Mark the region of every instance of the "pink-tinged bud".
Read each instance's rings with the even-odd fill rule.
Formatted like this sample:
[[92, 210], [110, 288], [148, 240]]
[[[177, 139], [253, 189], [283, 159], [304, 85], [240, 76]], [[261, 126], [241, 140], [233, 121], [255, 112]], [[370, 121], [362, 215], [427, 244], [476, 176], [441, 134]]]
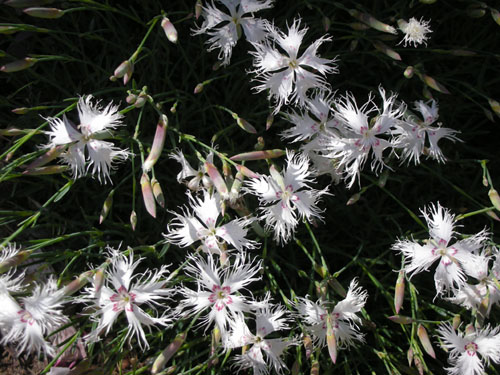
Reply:
[[105, 200], [100, 214], [99, 220], [99, 224], [103, 224], [102, 223], [106, 218], [108, 215], [113, 203], [113, 200], [114, 190], [111, 190], [111, 191], [108, 196]]
[[500, 221], [500, 218], [492, 211], [488, 211], [485, 213], [493, 219], [497, 221]]
[[193, 92], [195, 93], [193, 94], [198, 94], [202, 92], [204, 88], [204, 84], [202, 83], [198, 83], [195, 87]]
[[133, 102], [134, 107], [139, 108], [143, 107], [147, 101], [148, 99], [148, 95], [142, 92], [137, 96], [137, 97], [134, 103]]
[[308, 335], [304, 335], [303, 340], [303, 344], [305, 349], [306, 355], [306, 359], [309, 359], [314, 349], [312, 340], [310, 336]]
[[195, 17], [197, 21], [201, 15], [203, 7], [202, 5], [202, 1], [201, 0], [197, 0], [195, 6]]
[[0, 264], [0, 274], [4, 273], [8, 271], [12, 268], [17, 266], [23, 262], [28, 259], [31, 253], [30, 251], [24, 251], [24, 250], [18, 252], [14, 255], [6, 259], [2, 262]]
[[407, 356], [408, 364], [410, 367], [413, 361], [414, 355], [413, 349], [410, 347], [407, 352]]
[[310, 375], [319, 375], [320, 367], [319, 362], [317, 360], [313, 360], [312, 364], [311, 365]]
[[250, 178], [259, 178], [259, 174], [255, 173], [245, 166], [241, 165], [236, 165], [236, 169], [244, 176]]
[[16, 108], [11, 111], [16, 114], [21, 115], [28, 113], [30, 110], [30, 108], [24, 107], [19, 107], [21, 108]]
[[0, 34], [9, 35], [7, 34], [12, 34], [21, 30], [19, 27], [15, 26], [0, 26]]
[[179, 349], [184, 342], [187, 334], [185, 332], [177, 335], [174, 339], [155, 360], [151, 369], [151, 373], [154, 375], [162, 371], [165, 366], [172, 357]]
[[490, 188], [488, 195], [490, 199], [491, 202], [496, 209], [500, 211], [500, 197], [498, 193], [494, 188]]
[[33, 17], [39, 18], [50, 19], [54, 19], [61, 18], [65, 13], [64, 11], [56, 8], [55, 8], [33, 7], [32, 8], [28, 8], [23, 10], [23, 12]]
[[419, 373], [419, 375], [424, 375], [424, 368], [422, 363], [419, 357], [414, 357], [414, 361], [415, 365], [416, 366]]
[[356, 193], [352, 195], [346, 203], [347, 206], [355, 204], [361, 198], [361, 194], [360, 193]]
[[490, 8], [491, 15], [495, 22], [499, 25], [500, 25], [500, 13], [497, 9], [490, 7], [489, 10]]
[[237, 120], [237, 125], [241, 128], [247, 132], [254, 134], [258, 133], [257, 132], [255, 128], [247, 121], [242, 118], [238, 117]]
[[105, 276], [105, 267], [101, 267], [96, 270], [94, 275], [93, 282], [95, 293], [98, 293], [101, 289], [104, 284]]
[[226, 198], [228, 197], [228, 189], [225, 182], [223, 178], [213, 163], [205, 162], [204, 166], [205, 166], [206, 173], [207, 173], [216, 189], [224, 200]]
[[276, 158], [280, 157], [284, 155], [285, 155], [285, 151], [280, 149], [274, 149], [272, 150], [268, 150], [256, 151], [238, 154], [231, 157], [230, 159], [234, 161], [253, 160], [258, 160]]
[[492, 110], [499, 116], [500, 116], [500, 103], [497, 101], [493, 99], [489, 98], [488, 101], [489, 104]]
[[131, 94], [129, 94], [126, 98], [126, 102], [131, 105], [135, 103], [137, 99], [137, 95]]
[[410, 79], [413, 77], [414, 73], [414, 67], [412, 66], [407, 66], [403, 74], [405, 78]]
[[65, 296], [69, 296], [73, 294], [79, 290], [84, 286], [91, 280], [94, 273], [92, 269], [81, 274], [74, 280], [65, 286], [64, 290], [64, 294]]
[[266, 119], [266, 131], [270, 129], [274, 121], [274, 116], [272, 113], [268, 115]]
[[0, 135], [3, 136], [14, 136], [18, 135], [25, 134], [25, 130], [23, 130], [16, 128], [9, 128], [5, 129], [0, 129]]
[[232, 174], [230, 165], [228, 163], [225, 159], [222, 159], [222, 170], [223, 174], [226, 179], [231, 178], [232, 178]]
[[154, 176], [151, 180], [151, 185], [153, 190], [153, 194], [157, 203], [163, 208], [165, 208], [165, 203], [164, 196], [162, 191], [161, 186], [157, 179]]
[[441, 92], [441, 93], [450, 94], [450, 92], [440, 83], [433, 78], [427, 75], [423, 74], [421, 76], [422, 81], [435, 90]]
[[298, 360], [295, 360], [292, 366], [291, 370], [291, 374], [294, 375], [299, 375], [300, 371], [300, 364]]
[[453, 319], [452, 322], [452, 327], [456, 330], [460, 326], [461, 322], [461, 318], [459, 314], [456, 314]]
[[318, 283], [320, 282], [315, 281], [316, 293], [319, 299], [326, 299], [327, 286], [326, 286], [324, 282]]
[[332, 319], [331, 314], [328, 314], [326, 318], [327, 328], [326, 334], [326, 338], [329, 354], [331, 359], [334, 364], [336, 363], [337, 353], [337, 344], [335, 335], [333, 330], [332, 323]]
[[134, 66], [132, 62], [128, 60], [125, 60], [115, 69], [114, 73], [114, 77], [118, 78], [122, 78], [123, 76], [123, 84], [127, 84], [129, 80], [130, 80], [134, 70]]
[[112, 82], [116, 82], [118, 78], [113, 75], [112, 74], [109, 78], [110, 81]]
[[347, 293], [345, 289], [338, 281], [335, 277], [331, 276], [330, 276], [328, 280], [328, 283], [331, 288], [342, 297], [344, 298], [346, 297]]
[[131, 213], [130, 218], [130, 222], [132, 230], [135, 231], [137, 223], [137, 215], [135, 211], [133, 210]]
[[353, 22], [348, 24], [352, 29], [358, 31], [362, 31], [366, 30], [370, 28], [369, 26], [363, 23], [357, 22]]
[[178, 40], [178, 35], [177, 31], [174, 26], [171, 22], [167, 17], [164, 17], [161, 23], [161, 25], [169, 41], [175, 44]]
[[31, 163], [25, 167], [28, 171], [35, 168], [40, 167], [44, 165], [58, 157], [64, 150], [66, 146], [67, 145], [59, 145], [50, 149], [44, 154], [40, 156]]
[[25, 175], [29, 175], [31, 176], [38, 175], [42, 175], [59, 174], [64, 172], [69, 169], [69, 166], [61, 165], [51, 165], [53, 166], [48, 166], [32, 168], [28, 170], [26, 170], [21, 174]]
[[476, 330], [472, 324], [471, 323], [467, 325], [465, 331], [466, 335], [474, 335], [476, 331]]
[[402, 60], [400, 55], [395, 51], [380, 41], [374, 41], [372, 43], [375, 48], [388, 56], [393, 59], [397, 61], [401, 61]]
[[363, 22], [373, 28], [380, 31], [392, 34], [397, 34], [397, 30], [394, 27], [379, 21], [369, 14], [365, 13], [362, 13], [356, 10], [352, 9], [348, 12], [355, 18], [356, 18], [362, 22]]
[[399, 315], [394, 315], [387, 318], [396, 323], [403, 324], [410, 324], [414, 322], [414, 320], [410, 317]]
[[4, 65], [0, 67], [0, 71], [7, 73], [11, 73], [27, 69], [33, 66], [38, 60], [34, 58], [26, 57], [26, 58], [19, 60], [14, 61]]
[[419, 323], [417, 330], [417, 336], [418, 336], [423, 348], [431, 357], [435, 359], [436, 358], [434, 350], [428, 335], [427, 331], [423, 325]]
[[323, 25], [325, 32], [329, 32], [328, 31], [331, 25], [331, 21], [329, 17], [324, 16], [322, 22], [323, 20]]
[[402, 270], [399, 272], [395, 288], [394, 302], [395, 308], [396, 313], [399, 314], [399, 312], [402, 306], [404, 298], [405, 286], [405, 272]]
[[490, 308], [490, 294], [488, 293], [485, 297], [481, 299], [478, 309], [478, 312], [483, 318], [487, 316], [489, 308]]
[[53, 0], [8, 0], [3, 3], [14, 8], [24, 8], [45, 5], [49, 4], [53, 2]]
[[156, 163], [160, 156], [163, 150], [167, 131], [168, 123], [168, 117], [162, 114], [157, 124], [156, 130], [153, 142], [150, 153], [142, 166], [144, 171], [148, 173]]
[[152, 217], [156, 218], [156, 206], [154, 197], [149, 177], [146, 173], [143, 173], [140, 180], [141, 187], [144, 203], [147, 211]]
[[258, 136], [257, 142], [254, 147], [255, 150], [259, 151], [263, 150], [265, 146], [265, 142], [264, 138], [260, 136], [259, 138]]

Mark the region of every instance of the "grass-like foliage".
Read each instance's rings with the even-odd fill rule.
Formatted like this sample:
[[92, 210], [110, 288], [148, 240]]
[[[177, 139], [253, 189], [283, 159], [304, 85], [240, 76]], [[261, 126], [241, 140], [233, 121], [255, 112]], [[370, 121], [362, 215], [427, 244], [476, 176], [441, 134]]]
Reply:
[[187, 0], [183, 1], [9, 0], [0, 3], [0, 107], [0, 338], [3, 372], [67, 374], [366, 374], [498, 374], [500, 361], [500, 257], [498, 247], [500, 214], [498, 144], [500, 133], [500, 8], [494, 2], [469, 0], [328, 1], [324, 0]]

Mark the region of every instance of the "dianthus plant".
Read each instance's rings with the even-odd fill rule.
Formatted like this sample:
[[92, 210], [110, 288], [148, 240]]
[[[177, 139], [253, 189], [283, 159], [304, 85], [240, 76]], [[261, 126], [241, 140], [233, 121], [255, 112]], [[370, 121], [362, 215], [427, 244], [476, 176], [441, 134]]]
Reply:
[[217, 8], [214, 2], [205, 4], [202, 9], [203, 24], [199, 28], [194, 30], [194, 34], [207, 34], [211, 37], [207, 42], [210, 46], [208, 50], [220, 49], [219, 60], [222, 60], [222, 65], [228, 65], [232, 54], [232, 49], [236, 44], [241, 35], [242, 28], [246, 38], [249, 42], [259, 42], [266, 37], [266, 20], [253, 17], [253, 13], [265, 9], [272, 7], [273, 0], [217, 0], [217, 3], [223, 4], [229, 12], [229, 14], [225, 13]]
[[218, 224], [217, 222], [221, 213], [221, 199], [218, 193], [211, 194], [205, 190], [202, 198], [195, 197], [188, 191], [188, 195], [192, 212], [191, 214], [186, 208], [182, 215], [175, 213], [176, 217], [172, 223], [168, 226], [168, 234], [164, 237], [171, 243], [184, 247], [188, 246], [198, 241], [201, 241], [201, 248], [208, 253], [223, 254], [226, 249], [226, 242], [238, 250], [248, 249], [252, 249], [258, 246], [256, 242], [245, 238], [247, 232], [247, 228], [253, 220], [248, 218], [241, 218], [230, 221], [225, 224]]
[[76, 127], [64, 116], [62, 120], [58, 118], [47, 118], [51, 128], [47, 133], [51, 139], [47, 147], [68, 146], [61, 156], [66, 164], [70, 166], [75, 179], [83, 175], [92, 167], [92, 175], [97, 176], [100, 182], [111, 180], [110, 173], [114, 162], [118, 160], [124, 160], [128, 158], [129, 152], [121, 149], [102, 139], [111, 135], [110, 130], [123, 125], [121, 121], [123, 116], [118, 111], [118, 106], [114, 106], [110, 102], [104, 109], [97, 103], [92, 103], [93, 96], [89, 95], [85, 98], [80, 97], [78, 104], [78, 109], [80, 124]]
[[107, 335], [120, 314], [123, 312], [126, 316], [128, 323], [128, 331], [125, 337], [130, 340], [135, 335], [141, 350], [149, 347], [143, 326], [150, 328], [156, 325], [167, 326], [171, 319], [166, 313], [156, 318], [143, 310], [144, 306], [155, 310], [159, 308], [165, 311], [169, 310], [161, 301], [167, 299], [173, 294], [173, 290], [166, 287], [166, 281], [165, 276], [168, 272], [166, 266], [162, 265], [159, 269], [154, 271], [148, 270], [141, 274], [133, 274], [143, 258], [134, 261], [132, 250], [128, 257], [116, 250], [110, 249], [111, 263], [108, 267], [103, 285], [99, 285], [99, 281], [97, 277], [93, 286], [85, 289], [85, 295], [80, 299], [84, 302], [91, 303], [95, 310], [91, 318], [98, 322], [97, 327], [85, 337], [91, 342], [97, 341], [102, 330]]
[[324, 36], [318, 39], [312, 44], [299, 56], [299, 50], [307, 30], [306, 26], [300, 30], [300, 19], [296, 19], [288, 29], [287, 35], [272, 25], [267, 25], [268, 39], [258, 43], [252, 43], [256, 50], [250, 53], [254, 56], [254, 62], [256, 78], [261, 84], [254, 88], [258, 92], [269, 90], [269, 98], [273, 100], [275, 105], [274, 114], [278, 113], [282, 105], [290, 103], [304, 105], [307, 99], [306, 93], [310, 88], [327, 89], [328, 85], [325, 78], [326, 74], [338, 72], [335, 63], [335, 59], [326, 59], [318, 57], [317, 50], [324, 41], [331, 41], [330, 37]]
[[356, 341], [364, 342], [363, 334], [359, 332], [358, 324], [362, 321], [357, 315], [365, 305], [368, 296], [366, 291], [359, 287], [356, 280], [352, 280], [349, 287], [346, 297], [332, 308], [330, 302], [323, 300], [319, 300], [314, 302], [305, 297], [298, 297], [295, 306], [298, 318], [303, 320], [306, 325], [306, 331], [312, 336], [315, 343], [320, 347], [324, 347], [329, 339], [328, 345], [332, 360], [336, 361], [336, 351], [337, 347], [348, 346], [352, 344]]
[[457, 333], [450, 323], [444, 323], [438, 329], [439, 335], [449, 352], [449, 361], [452, 366], [446, 369], [449, 375], [480, 375], [485, 374], [484, 361], [488, 364], [490, 360], [497, 364], [500, 363], [500, 326], [493, 329], [488, 326], [479, 330], [475, 330], [472, 326], [468, 326], [465, 333], [461, 331]]
[[466, 281], [466, 275], [474, 276], [478, 267], [485, 261], [480, 253], [481, 249], [485, 246], [488, 239], [488, 233], [484, 230], [463, 240], [454, 241], [457, 234], [454, 229], [456, 225], [454, 215], [437, 203], [436, 205], [432, 204], [422, 211], [429, 228], [430, 238], [422, 245], [413, 240], [398, 240], [393, 246], [394, 250], [402, 252], [405, 257], [405, 263], [404, 270], [412, 276], [428, 269], [435, 261], [439, 261], [434, 276], [437, 295], [441, 295], [445, 292], [454, 292], [463, 287]]
[[204, 317], [201, 324], [208, 328], [214, 321], [224, 338], [230, 322], [234, 320], [239, 313], [248, 312], [255, 309], [256, 305], [251, 296], [250, 298], [239, 293], [250, 283], [259, 279], [256, 275], [261, 270], [261, 261], [250, 261], [246, 259], [246, 253], [239, 252], [229, 259], [233, 263], [223, 266], [217, 265], [212, 254], [207, 254], [206, 259], [198, 255], [190, 257], [190, 261], [185, 269], [185, 273], [193, 278], [197, 286], [196, 291], [185, 286], [179, 289], [184, 298], [180, 301], [179, 310], [180, 316], [184, 318], [208, 310], [208, 314]]
[[260, 210], [268, 230], [274, 229], [274, 240], [284, 243], [289, 241], [298, 223], [298, 218], [305, 218], [310, 221], [313, 217], [321, 218], [321, 210], [316, 206], [323, 194], [327, 194], [326, 189], [322, 190], [312, 189], [308, 184], [315, 181], [311, 176], [313, 172], [310, 167], [309, 159], [305, 155], [287, 152], [287, 165], [284, 171], [280, 173], [272, 165], [270, 169], [270, 176], [263, 175], [247, 182], [247, 191], [258, 196], [261, 205]]
[[265, 306], [256, 311], [255, 316], [256, 333], [252, 334], [245, 321], [244, 315], [239, 314], [231, 324], [231, 331], [225, 343], [225, 347], [232, 349], [245, 346], [251, 346], [244, 353], [235, 357], [235, 365], [239, 370], [248, 369], [253, 369], [254, 375], [260, 375], [269, 374], [272, 367], [279, 374], [283, 373], [287, 368], [281, 357], [288, 346], [296, 344], [295, 339], [279, 338], [268, 338], [267, 336], [274, 332], [289, 328], [287, 324], [288, 320], [285, 315], [286, 311], [283, 307], [279, 306], [273, 307], [268, 302], [264, 302]]

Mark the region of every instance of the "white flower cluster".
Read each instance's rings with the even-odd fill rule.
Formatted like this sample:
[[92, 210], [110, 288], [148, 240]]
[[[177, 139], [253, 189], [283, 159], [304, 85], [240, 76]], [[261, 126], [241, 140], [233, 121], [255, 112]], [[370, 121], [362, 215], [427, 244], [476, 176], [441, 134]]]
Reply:
[[[443, 297], [447, 300], [471, 310], [485, 318], [489, 316], [492, 306], [500, 303], [500, 289], [497, 284], [500, 277], [500, 251], [489, 246], [490, 234], [485, 230], [462, 239], [456, 239], [461, 235], [454, 230], [457, 226], [455, 216], [447, 209], [437, 203], [421, 211], [428, 225], [430, 238], [420, 243], [412, 239], [398, 240], [393, 246], [394, 250], [402, 253], [405, 258], [404, 271], [411, 277], [420, 272], [428, 270], [434, 263], [439, 262], [435, 270], [434, 279], [436, 290], [436, 297]], [[479, 375], [484, 373], [484, 362], [491, 360], [496, 363], [500, 363], [500, 326], [493, 329], [488, 326], [478, 330], [469, 325], [465, 333], [457, 333], [455, 328], [448, 323], [443, 323], [437, 330], [446, 347], [450, 352], [450, 362], [452, 366], [447, 370], [450, 375], [466, 374], [471, 375]]]

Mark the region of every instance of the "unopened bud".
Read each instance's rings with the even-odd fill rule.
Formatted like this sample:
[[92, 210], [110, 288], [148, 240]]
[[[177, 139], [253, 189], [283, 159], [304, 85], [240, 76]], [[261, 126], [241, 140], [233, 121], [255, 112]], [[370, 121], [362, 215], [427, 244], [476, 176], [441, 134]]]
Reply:
[[204, 88], [204, 84], [202, 83], [198, 83], [195, 87], [193, 92], [195, 93], [193, 94], [198, 94], [202, 92]]
[[162, 371], [165, 366], [172, 357], [178, 350], [183, 343], [186, 337], [186, 332], [177, 335], [174, 339], [155, 360], [152, 367], [151, 372], [154, 375]]
[[403, 324], [409, 324], [413, 323], [414, 320], [410, 317], [399, 315], [395, 315], [387, 318], [396, 323]]
[[137, 215], [135, 211], [133, 210], [131, 213], [130, 218], [130, 222], [132, 230], [135, 231], [137, 223]]
[[202, 1], [201, 0], [197, 0], [195, 6], [195, 17], [197, 21], [201, 15], [203, 7], [202, 5]]
[[69, 296], [73, 294], [79, 290], [89, 282], [92, 278], [94, 271], [90, 270], [81, 274], [74, 280], [65, 286], [64, 290], [64, 294], [65, 296]]
[[125, 60], [115, 69], [114, 73], [114, 77], [118, 78], [122, 78], [123, 76], [123, 84], [127, 84], [131, 78], [132, 75], [134, 70], [134, 66], [133, 63], [128, 60]]
[[325, 32], [329, 32], [328, 31], [331, 25], [331, 21], [329, 17], [324, 16], [322, 22], [323, 20], [323, 25]]
[[436, 358], [435, 353], [428, 335], [427, 331], [423, 325], [419, 323], [417, 330], [417, 335], [424, 349], [431, 357], [435, 359]]
[[490, 200], [493, 205], [496, 209], [500, 211], [500, 197], [497, 191], [493, 188], [491, 188], [488, 193]]
[[360, 193], [356, 193], [350, 197], [346, 204], [347, 206], [355, 204], [360, 199], [361, 195]]
[[102, 223], [106, 218], [108, 215], [110, 210], [113, 203], [113, 200], [114, 190], [111, 190], [111, 191], [108, 196], [105, 200], [100, 214], [99, 220], [99, 224], [103, 224]]
[[0, 71], [2, 71], [6, 73], [10, 73], [19, 71], [27, 69], [33, 66], [38, 60], [34, 58], [32, 58], [26, 57], [26, 58], [8, 63], [0, 67]]
[[59, 156], [64, 150], [66, 146], [67, 145], [59, 145], [54, 147], [49, 150], [44, 154], [40, 156], [31, 163], [25, 167], [28, 171], [42, 166], [53, 160]]
[[154, 176], [151, 180], [151, 185], [153, 190], [153, 194], [157, 203], [163, 208], [165, 208], [165, 202], [163, 192], [161, 188], [161, 186], [157, 179]]
[[413, 349], [410, 347], [407, 352], [407, 358], [409, 366], [411, 366], [412, 362], [413, 362], [414, 354]]
[[28, 113], [30, 110], [30, 108], [24, 107], [19, 107], [21, 108], [16, 108], [11, 111], [16, 114], [21, 115]]
[[265, 145], [265, 141], [263, 137], [258, 137], [257, 140], [257, 142], [254, 147], [255, 150], [260, 151], [264, 149]]
[[311, 365], [310, 375], [319, 375], [320, 367], [319, 362], [317, 360], [313, 360], [312, 364]]
[[227, 197], [228, 195], [228, 189], [226, 185], [225, 181], [214, 164], [207, 162], [204, 163], [206, 173], [208, 174], [213, 184], [223, 199]]
[[257, 133], [256, 129], [247, 121], [242, 118], [238, 117], [237, 119], [237, 123], [239, 127], [246, 131], [250, 133], [255, 134]]
[[135, 103], [137, 99], [137, 95], [131, 94], [129, 94], [126, 98], [126, 102], [129, 104], [133, 104]]
[[500, 103], [497, 101], [489, 97], [488, 102], [492, 110], [499, 116], [500, 116]]
[[139, 108], [143, 107], [147, 101], [148, 97], [146, 93], [141, 92], [137, 97], [134, 103], [133, 102], [134, 107]]
[[178, 35], [177, 31], [174, 26], [171, 22], [167, 17], [164, 17], [161, 23], [161, 25], [169, 41], [173, 43], [177, 43], [178, 39]]
[[259, 175], [251, 170], [245, 166], [241, 165], [236, 165], [236, 168], [240, 174], [241, 173], [244, 176], [250, 178], [259, 178]]
[[234, 161], [253, 160], [260, 160], [264, 159], [277, 158], [283, 156], [285, 153], [285, 151], [280, 149], [274, 149], [272, 150], [266, 150], [256, 151], [238, 154], [231, 157], [230, 159]]
[[50, 165], [52, 166], [37, 167], [26, 170], [21, 174], [26, 175], [42, 175], [59, 174], [64, 172], [69, 169], [69, 166], [63, 165]]
[[352, 9], [349, 12], [352, 16], [363, 22], [373, 28], [380, 31], [392, 34], [397, 34], [397, 32], [395, 28], [376, 19], [371, 15], [367, 13], [362, 13], [356, 10]]
[[158, 160], [163, 150], [167, 131], [168, 121], [168, 117], [162, 114], [157, 124], [156, 130], [151, 149], [150, 153], [142, 166], [144, 171], [147, 172], [151, 170]]
[[270, 129], [273, 123], [274, 119], [274, 115], [272, 113], [268, 115], [266, 119], [266, 131]]
[[414, 360], [415, 366], [416, 366], [419, 373], [419, 375], [424, 375], [424, 368], [421, 360], [417, 355], [415, 358], [414, 356]]
[[487, 12], [483, 9], [479, 8], [469, 8], [467, 11], [468, 16], [472, 18], [479, 18], [483, 17], [486, 13]]
[[170, 107], [170, 112], [173, 114], [175, 114], [177, 110], [178, 102], [177, 100], [171, 108]]
[[95, 293], [99, 293], [101, 289], [104, 284], [105, 276], [104, 267], [99, 267], [95, 272], [93, 281]]
[[314, 349], [312, 340], [310, 336], [309, 335], [305, 335], [303, 338], [303, 344], [305, 349], [306, 355], [306, 359], [309, 359]]
[[17, 266], [29, 258], [31, 252], [27, 251], [18, 251], [11, 256], [6, 258], [3, 262], [0, 262], [0, 274], [8, 271], [12, 268]]
[[407, 66], [403, 74], [404, 74], [404, 77], [408, 79], [412, 78], [414, 74], [414, 67], [412, 66]]
[[56, 8], [55, 8], [33, 7], [32, 8], [28, 8], [23, 10], [23, 12], [33, 17], [39, 18], [50, 19], [56, 19], [62, 17], [65, 13], [64, 11]]
[[140, 180], [141, 187], [144, 203], [147, 211], [152, 217], [156, 218], [156, 208], [155, 201], [149, 177], [148, 177], [147, 173], [143, 173]]
[[455, 330], [459, 327], [461, 322], [461, 318], [459, 314], [457, 314], [453, 317], [452, 324], [452, 325]]
[[330, 356], [331, 359], [334, 364], [336, 363], [337, 353], [337, 342], [333, 328], [332, 319], [332, 317], [329, 313], [326, 318], [327, 327], [326, 334], [326, 338], [328, 349]]
[[405, 272], [403, 270], [399, 271], [399, 272], [395, 288], [394, 302], [396, 314], [399, 314], [399, 312], [402, 306], [404, 298], [405, 284]]

